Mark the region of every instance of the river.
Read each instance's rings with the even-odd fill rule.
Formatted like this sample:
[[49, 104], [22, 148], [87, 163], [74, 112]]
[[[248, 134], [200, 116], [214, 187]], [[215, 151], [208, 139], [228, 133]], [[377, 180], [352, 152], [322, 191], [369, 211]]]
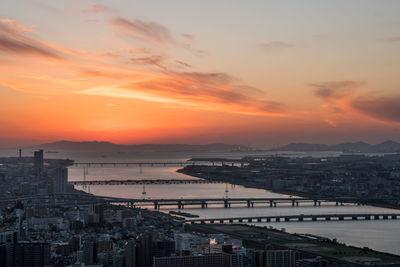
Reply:
[[[343, 221], [307, 222], [256, 223], [256, 225], [267, 226], [272, 226], [279, 229], [283, 228], [289, 233], [307, 233], [336, 239], [340, 242], [361, 247], [369, 247], [373, 249], [400, 255], [400, 220], [376, 221]], [[238, 207], [226, 208], [215, 206], [207, 209], [195, 208], [185, 208], [185, 212], [196, 214], [202, 218], [282, 215], [297, 214], [360, 213], [393, 213], [398, 212], [390, 209], [367, 206], [348, 205], [341, 207], [324, 204], [320, 207], [303, 204], [299, 207], [281, 206], [271, 208], [266, 205], [258, 204], [255, 208]], [[245, 188], [241, 186], [237, 186], [221, 184], [184, 184], [170, 185], [154, 184], [145, 186], [146, 198], [209, 198], [224, 197], [228, 188], [228, 197], [288, 197], [288, 196], [260, 189]], [[236, 153], [158, 153], [100, 154], [63, 154], [63, 157], [73, 158], [77, 161], [108, 162], [166, 162], [183, 161], [193, 157], [223, 157], [240, 158], [248, 154], [244, 152]], [[176, 172], [177, 167], [90, 167], [85, 180], [114, 179], [186, 179], [191, 177]], [[132, 198], [143, 198], [143, 185], [116, 185], [114, 186], [91, 186], [85, 190], [97, 195]], [[69, 181], [83, 180], [83, 167], [71, 166], [69, 170]], [[176, 209], [176, 207], [164, 207], [162, 211], [166, 212]], [[297, 153], [291, 156], [309, 156], [305, 153]], [[328, 156], [324, 153], [317, 153], [313, 156]], [[330, 153], [329, 156], [335, 156], [339, 153]], [[56, 154], [50, 157], [61, 157]]]

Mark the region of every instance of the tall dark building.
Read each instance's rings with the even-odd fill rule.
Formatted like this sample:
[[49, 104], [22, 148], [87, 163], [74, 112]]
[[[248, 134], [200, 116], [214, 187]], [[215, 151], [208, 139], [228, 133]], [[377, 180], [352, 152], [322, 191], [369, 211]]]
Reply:
[[152, 235], [149, 233], [144, 233], [139, 239], [136, 246], [137, 251], [136, 249], [137, 266], [150, 267], [152, 263]]
[[97, 263], [97, 244], [95, 240], [87, 240], [83, 242], [83, 257], [84, 263], [88, 265]]
[[52, 174], [52, 181], [53, 185], [52, 192], [55, 193], [65, 193], [67, 192], [68, 182], [68, 169], [63, 167], [61, 168], [62, 167], [55, 169]]
[[24, 243], [20, 243], [12, 243], [4, 244], [0, 246], [0, 262], [1, 266], [26, 267], [36, 267], [51, 266], [50, 249], [50, 243], [30, 243], [28, 242]]
[[125, 245], [124, 255], [125, 265], [127, 267], [136, 267], [136, 242], [133, 240], [129, 240]]
[[175, 252], [175, 241], [171, 240], [158, 240], [152, 242], [152, 257], [166, 257], [171, 256], [171, 254]]
[[42, 174], [44, 165], [43, 156], [43, 150], [41, 149], [42, 150], [34, 151], [34, 167], [35, 171], [38, 176]]

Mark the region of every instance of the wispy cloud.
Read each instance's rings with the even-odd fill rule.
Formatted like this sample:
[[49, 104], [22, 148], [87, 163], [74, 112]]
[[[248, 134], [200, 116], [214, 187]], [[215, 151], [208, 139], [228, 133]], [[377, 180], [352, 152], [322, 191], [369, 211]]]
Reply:
[[17, 55], [35, 55], [60, 60], [64, 60], [64, 59], [59, 52], [42, 42], [33, 39], [23, 34], [25, 31], [16, 23], [11, 23], [2, 21], [0, 24], [0, 51], [4, 53], [12, 54]]
[[400, 123], [400, 95], [392, 95], [394, 96], [376, 97], [371, 96], [367, 97], [358, 97], [350, 101], [351, 107], [359, 111], [364, 114], [376, 119], [386, 121], [391, 121]]
[[[54, 44], [43, 42], [30, 37], [27, 32], [17, 31], [10, 23], [1, 22], [0, 27], [0, 52], [16, 55], [32, 55], [66, 61], [65, 68], [61, 64], [59, 69], [47, 69], [53, 74], [46, 74], [45, 80], [42, 73], [31, 76], [35, 83], [31, 86], [25, 82], [24, 89], [33, 91], [46, 83], [49, 88], [63, 88], [63, 90], [82, 94], [144, 100], [170, 104], [176, 104], [197, 109], [263, 116], [287, 116], [285, 106], [281, 103], [264, 98], [261, 90], [244, 84], [238, 79], [224, 72], [179, 71], [183, 66], [186, 70], [192, 66], [187, 63], [170, 57], [162, 52], [158, 55], [149, 50], [139, 53], [137, 49], [130, 54], [127, 50], [114, 52], [100, 51], [102, 52], [73, 50]], [[153, 42], [175, 43], [168, 29], [157, 23], [138, 20], [130, 21], [120, 18], [112, 22], [125, 31]], [[6, 78], [9, 83], [18, 87], [22, 82]], [[158, 69], [147, 70], [144, 66], [157, 66]], [[120, 63], [124, 56], [128, 58], [129, 62]], [[58, 76], [63, 70], [69, 73], [62, 73], [62, 79]], [[113, 63], [114, 58], [119, 61]]]
[[150, 80], [131, 83], [124, 87], [131, 90], [137, 90], [139, 87], [141, 91], [163, 96], [170, 97], [189, 103], [200, 103], [204, 106], [223, 105], [231, 108], [225, 111], [229, 112], [264, 115], [284, 115], [285, 111], [284, 105], [278, 102], [254, 98], [240, 92], [235, 84], [236, 79], [225, 73], [212, 73], [190, 72], [170, 72], [168, 76], [154, 80]]
[[161, 44], [175, 44], [176, 42], [172, 37], [169, 29], [162, 25], [158, 23], [154, 22], [148, 22], [138, 19], [132, 21], [122, 17], [118, 17], [111, 20], [110, 22], [112, 26], [119, 30], [132, 35], [138, 38], [144, 39], [150, 42]]
[[190, 68], [193, 67], [189, 64], [180, 60], [175, 60], [175, 64], [176, 63], [181, 67]]
[[132, 63], [142, 65], [151, 65], [159, 67], [163, 69], [167, 69], [162, 64], [165, 59], [165, 57], [161, 56], [150, 56], [146, 57], [140, 57], [132, 58], [130, 59]]
[[400, 95], [384, 96], [378, 96], [371, 93], [361, 91], [357, 89], [362, 83], [355, 81], [336, 81], [330, 82], [310, 85], [315, 88], [314, 94], [326, 102], [327, 104], [321, 105], [324, 109], [335, 115], [354, 112], [380, 121], [395, 122], [400, 122]]
[[92, 4], [91, 6], [86, 8], [82, 10], [82, 13], [87, 14], [95, 14], [106, 13], [115, 12], [115, 10], [107, 6], [100, 4]]
[[334, 81], [322, 83], [315, 83], [310, 85], [315, 89], [314, 93], [317, 97], [321, 98], [326, 101], [337, 100], [346, 97], [350, 94], [351, 94], [354, 89], [355, 88], [360, 85], [360, 82], [347, 80], [345, 81]]
[[13, 20], [8, 18], [3, 18], [5, 19], [0, 19], [0, 22], [8, 25], [14, 29], [15, 31], [22, 32], [30, 32], [36, 29], [34, 25], [25, 25], [18, 23], [17, 22]]

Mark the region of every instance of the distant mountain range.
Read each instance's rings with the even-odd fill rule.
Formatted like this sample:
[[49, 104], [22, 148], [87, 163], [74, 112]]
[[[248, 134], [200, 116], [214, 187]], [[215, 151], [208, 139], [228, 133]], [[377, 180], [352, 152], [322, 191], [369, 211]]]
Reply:
[[43, 144], [34, 146], [29, 148], [36, 149], [43, 149], [47, 151], [62, 152], [228, 152], [241, 150], [246, 151], [251, 149], [244, 146], [218, 143], [214, 144], [199, 145], [181, 144], [152, 144], [130, 145], [115, 144], [110, 142], [98, 141], [86, 141], [82, 142], [64, 141], [58, 141], [56, 142]]
[[[232, 144], [225, 144], [221, 143], [201, 145], [181, 144], [152, 144], [130, 145], [115, 144], [110, 142], [100, 141], [85, 141], [81, 142], [67, 141], [58, 141], [56, 142], [43, 144], [29, 147], [31, 149], [43, 149], [48, 152], [134, 152], [221, 152], [244, 151], [253, 151], [250, 147]], [[293, 143], [277, 148], [271, 150], [273, 151], [285, 151], [306, 152], [329, 151], [335, 151], [351, 153], [400, 153], [400, 143], [393, 141], [387, 141], [373, 145], [363, 142], [348, 142], [335, 145], [300, 143]]]
[[354, 153], [400, 153], [400, 143], [393, 141], [389, 140], [378, 144], [373, 145], [363, 142], [348, 142], [335, 145], [314, 144], [300, 143], [292, 143], [272, 150], [276, 151], [292, 151], [301, 152], [324, 151], [334, 151]]

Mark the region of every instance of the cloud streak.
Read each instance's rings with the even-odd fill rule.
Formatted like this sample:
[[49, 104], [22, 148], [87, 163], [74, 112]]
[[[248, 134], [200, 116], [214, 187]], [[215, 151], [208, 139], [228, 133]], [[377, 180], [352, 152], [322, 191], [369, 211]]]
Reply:
[[359, 97], [350, 101], [351, 107], [368, 116], [376, 119], [386, 121], [390, 121], [400, 123], [400, 95], [385, 97]]
[[155, 80], [151, 80], [131, 83], [124, 88], [134, 90], [139, 88], [142, 91], [160, 96], [173, 98], [188, 103], [201, 103], [202, 106], [213, 106], [213, 105], [229, 107], [225, 112], [230, 112], [250, 114], [278, 116], [284, 115], [285, 111], [284, 105], [280, 103], [272, 101], [254, 98], [246, 95], [236, 89], [241, 87], [234, 84], [235, 79], [226, 73], [211, 73], [189, 72], [170, 72], [166, 77]]
[[110, 22], [112, 26], [121, 31], [126, 33], [131, 34], [136, 37], [143, 39], [147, 41], [159, 44], [175, 44], [176, 42], [172, 37], [169, 29], [162, 25], [158, 23], [154, 22], [148, 22], [138, 19], [132, 21], [122, 17], [118, 17], [111, 20]]
[[336, 81], [319, 84], [312, 84], [311, 86], [315, 88], [314, 94], [329, 104], [321, 106], [326, 110], [335, 115], [344, 113], [345, 112], [355, 112], [357, 113], [379, 121], [393, 122], [400, 123], [400, 95], [384, 96], [375, 96], [356, 89], [362, 84], [356, 81]]
[[20, 26], [16, 26], [12, 24], [2, 22], [0, 25], [0, 51], [7, 54], [11, 53], [17, 55], [35, 55], [58, 60], [65, 60], [58, 52], [47, 45], [43, 43], [30, 38], [22, 34], [23, 30], [21, 30]]
[[15, 31], [20, 32], [30, 32], [36, 29], [34, 25], [24, 25], [20, 24], [15, 21], [11, 19], [6, 18], [4, 19], [0, 19], [0, 22], [8, 25], [14, 29]]
[[96, 14], [107, 13], [114, 12], [114, 9], [111, 8], [107, 6], [100, 4], [94, 4], [89, 7], [82, 10], [82, 13], [87, 14]]
[[311, 84], [312, 87], [315, 88], [314, 95], [328, 102], [344, 98], [350, 95], [354, 89], [355, 88], [361, 84], [359, 82], [347, 80], [348, 81], [334, 81], [323, 83], [315, 84]]

